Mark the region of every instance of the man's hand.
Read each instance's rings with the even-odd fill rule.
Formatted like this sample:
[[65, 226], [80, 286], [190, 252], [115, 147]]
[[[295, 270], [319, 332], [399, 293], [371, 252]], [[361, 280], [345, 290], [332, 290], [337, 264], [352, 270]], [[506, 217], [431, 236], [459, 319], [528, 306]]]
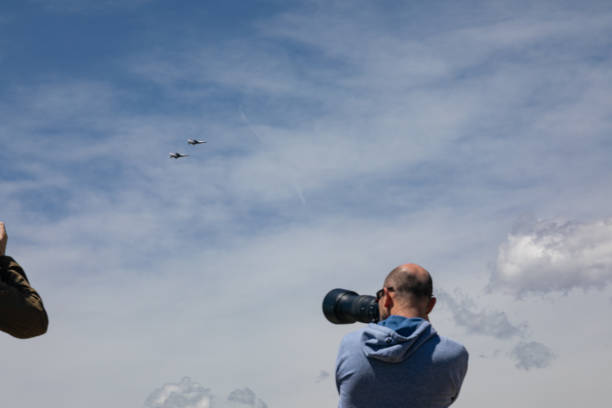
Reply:
[[8, 237], [7, 236], [5, 226], [3, 222], [0, 222], [0, 256], [6, 255], [5, 254], [6, 246]]

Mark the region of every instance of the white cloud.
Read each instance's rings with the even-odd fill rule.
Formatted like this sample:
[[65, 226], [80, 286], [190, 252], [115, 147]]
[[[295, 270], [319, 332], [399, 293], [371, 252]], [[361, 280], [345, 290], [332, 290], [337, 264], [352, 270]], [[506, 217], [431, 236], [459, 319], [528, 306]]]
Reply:
[[529, 231], [510, 234], [507, 239], [499, 248], [496, 267], [491, 276], [491, 288], [504, 290], [519, 297], [529, 293], [567, 292], [575, 288], [589, 289], [602, 287], [612, 281], [612, 217], [587, 223], [572, 221], [540, 221], [531, 227]]
[[194, 382], [189, 377], [185, 377], [178, 383], [168, 383], [153, 392], [145, 401], [145, 406], [149, 408], [209, 408], [213, 407], [212, 401], [213, 397], [209, 389], [205, 388], [199, 384]]
[[516, 361], [516, 367], [520, 369], [529, 370], [533, 368], [544, 368], [549, 367], [552, 362], [556, 357], [554, 353], [546, 346], [540, 343], [533, 341], [529, 342], [522, 342], [516, 345], [509, 355]]

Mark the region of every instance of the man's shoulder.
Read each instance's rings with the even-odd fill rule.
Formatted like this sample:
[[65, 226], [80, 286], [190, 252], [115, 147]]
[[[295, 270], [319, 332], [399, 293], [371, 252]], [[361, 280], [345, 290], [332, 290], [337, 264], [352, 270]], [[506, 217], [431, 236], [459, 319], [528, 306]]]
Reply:
[[339, 352], [338, 357], [341, 359], [349, 359], [365, 357], [364, 345], [368, 335], [366, 335], [369, 329], [369, 325], [366, 325], [348, 333], [343, 336], [339, 346]]
[[453, 360], [458, 359], [463, 359], [467, 360], [469, 356], [469, 353], [464, 345], [454, 340], [444, 336], [438, 334], [439, 342], [436, 346], [436, 353], [440, 358]]
[[463, 351], [467, 352], [467, 351], [464, 345], [459, 342], [452, 339], [448, 337], [442, 335], [438, 335], [438, 336], [440, 340], [440, 344], [447, 348], [459, 351]]
[[374, 323], [370, 323], [348, 333], [343, 336], [341, 344], [360, 344], [363, 342], [364, 336], [368, 337], [381, 335], [381, 333], [390, 333], [394, 332], [393, 330], [383, 326]]
[[348, 347], [354, 345], [360, 344], [361, 340], [362, 337], [365, 330], [365, 326], [356, 330], [354, 330], [346, 334], [342, 337], [341, 344], [341, 348], [344, 347]]

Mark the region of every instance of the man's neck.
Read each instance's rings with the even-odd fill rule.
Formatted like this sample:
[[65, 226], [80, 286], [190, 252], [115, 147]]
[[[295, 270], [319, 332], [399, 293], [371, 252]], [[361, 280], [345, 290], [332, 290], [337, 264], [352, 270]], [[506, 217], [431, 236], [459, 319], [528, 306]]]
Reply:
[[429, 321], [428, 315], [423, 315], [418, 308], [392, 308], [390, 311], [390, 315], [395, 315], [404, 317], [409, 318], [421, 318], [426, 320]]

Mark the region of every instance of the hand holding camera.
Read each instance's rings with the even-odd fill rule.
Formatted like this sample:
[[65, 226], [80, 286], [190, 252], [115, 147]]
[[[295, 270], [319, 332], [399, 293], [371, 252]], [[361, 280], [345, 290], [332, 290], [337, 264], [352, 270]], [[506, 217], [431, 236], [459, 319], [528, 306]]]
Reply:
[[0, 222], [0, 256], [1, 256], [5, 255], [7, 240], [8, 238], [6, 232], [5, 226], [3, 222]]

